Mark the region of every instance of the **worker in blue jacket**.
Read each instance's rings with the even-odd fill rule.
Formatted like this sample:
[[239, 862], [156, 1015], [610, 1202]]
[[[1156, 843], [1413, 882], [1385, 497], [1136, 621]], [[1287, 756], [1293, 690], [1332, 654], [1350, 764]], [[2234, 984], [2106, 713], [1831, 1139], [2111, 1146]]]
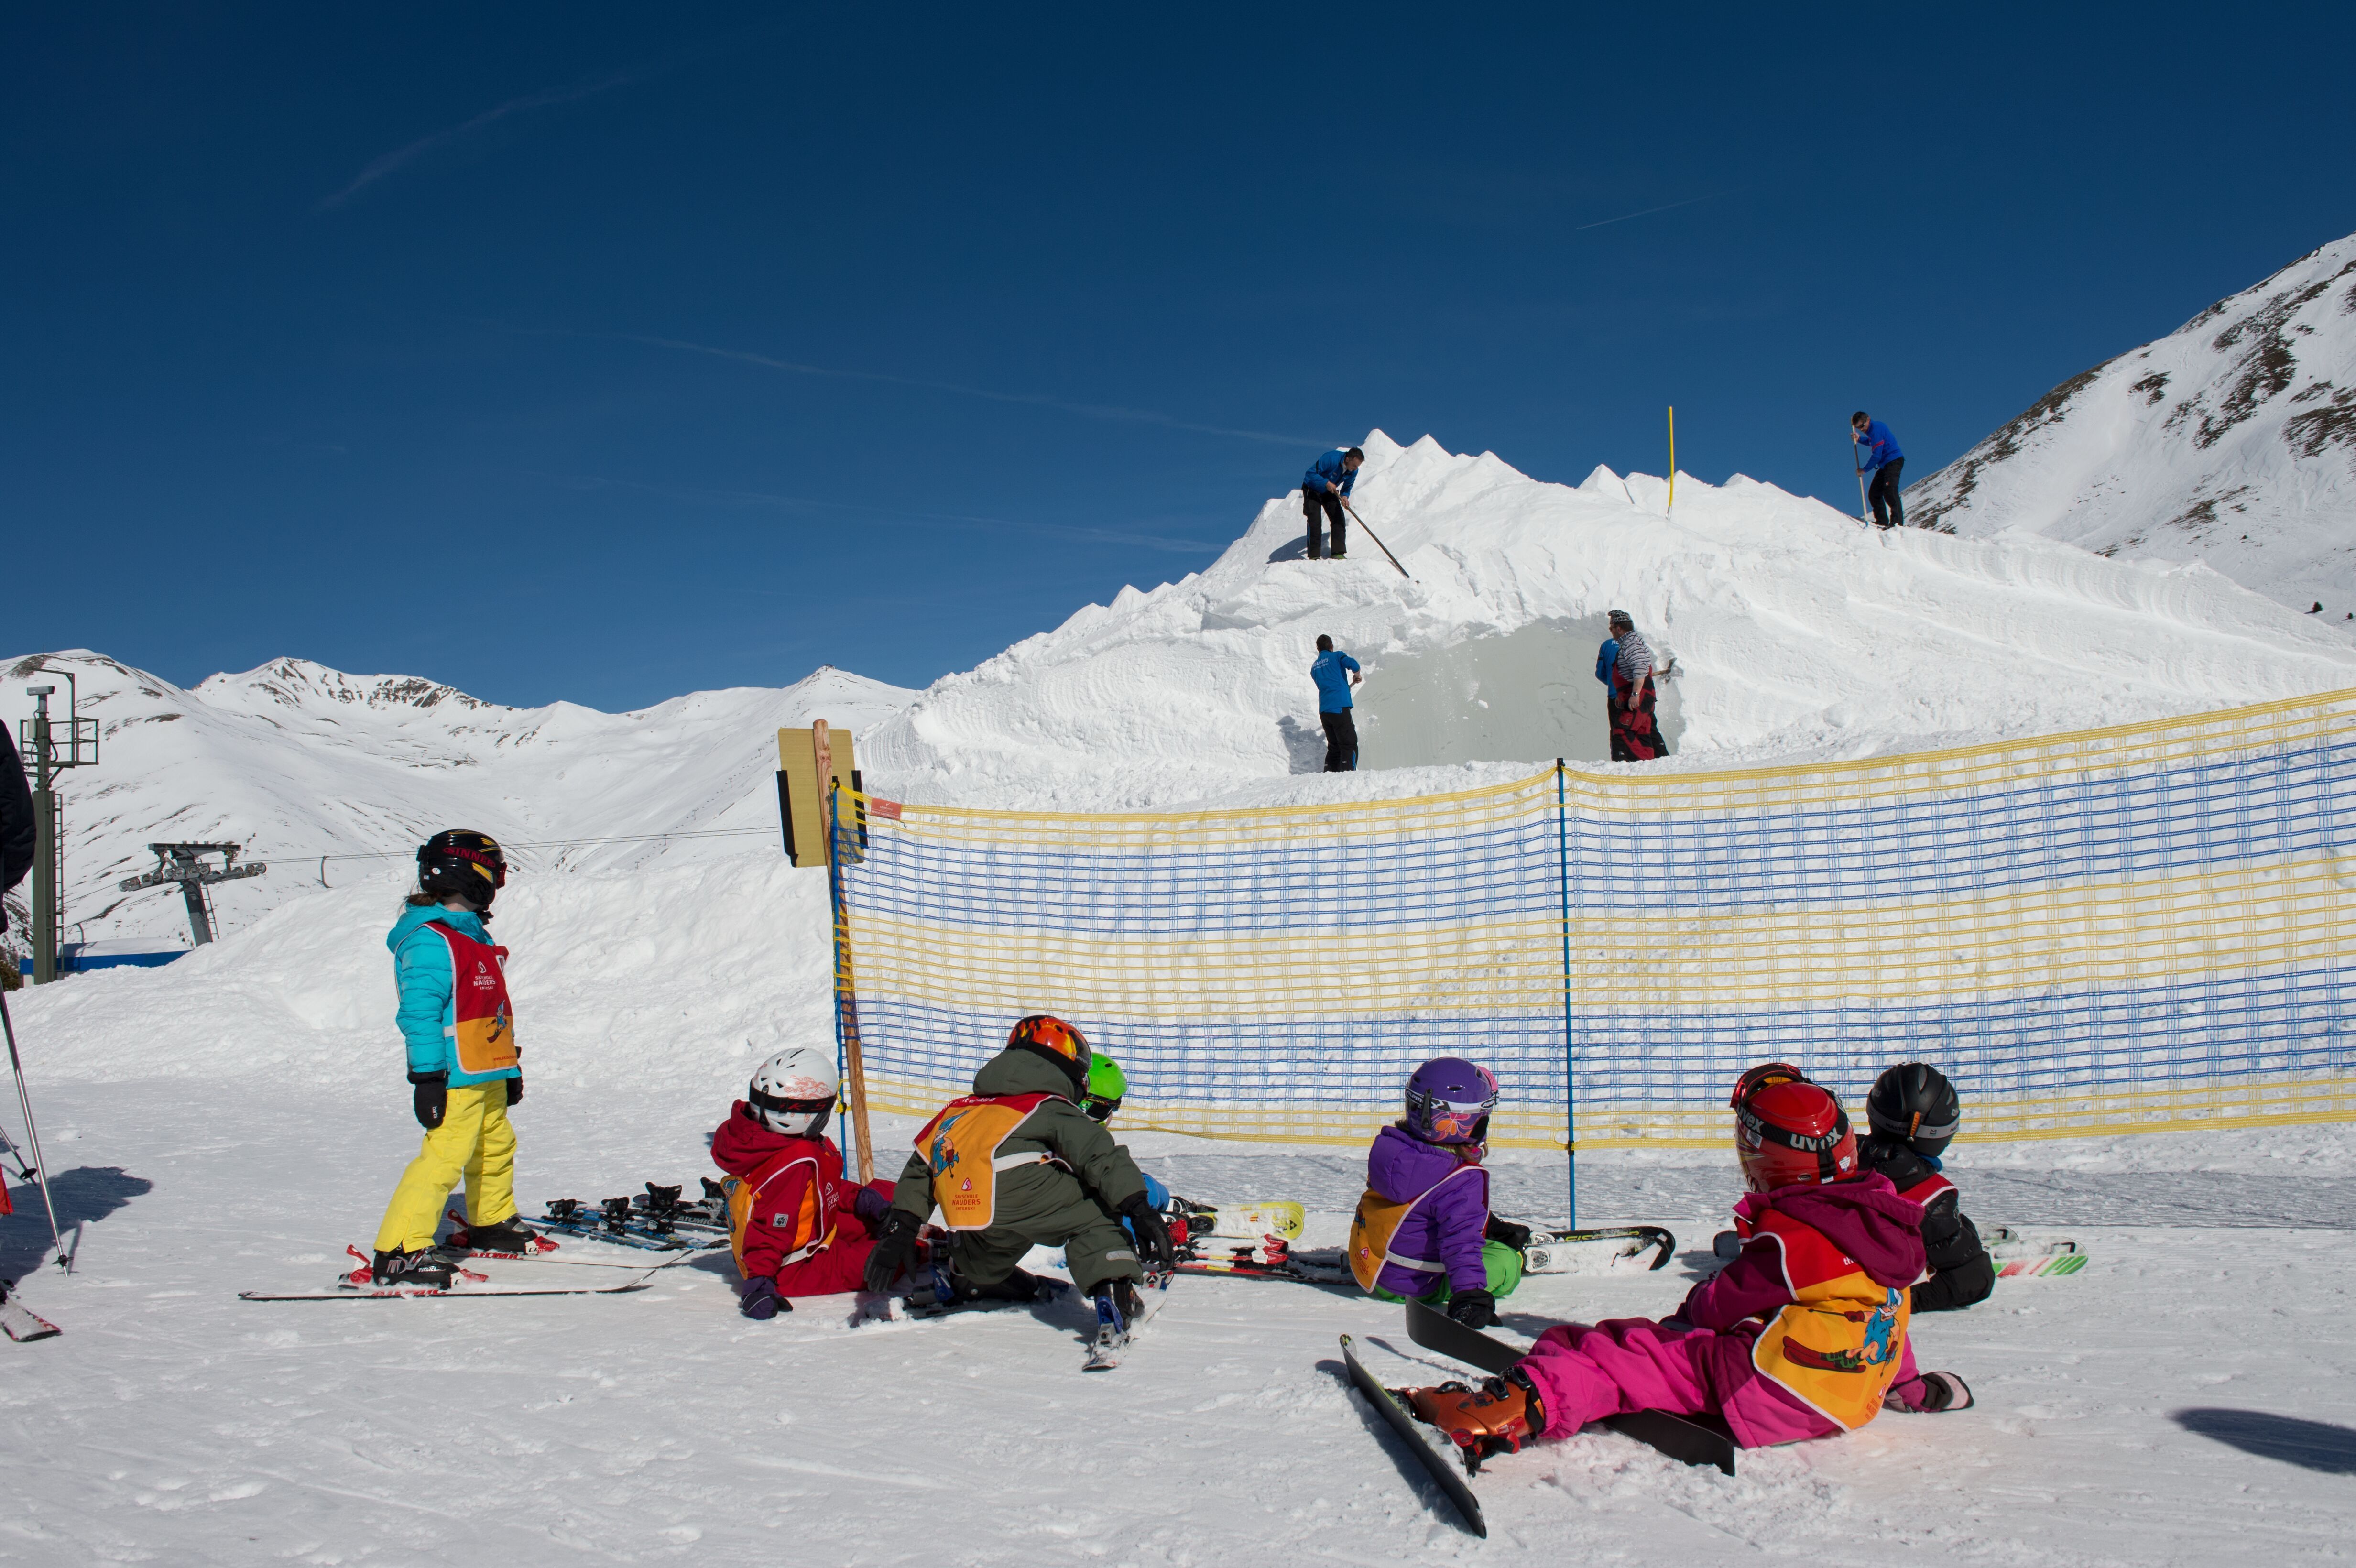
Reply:
[[1302, 496], [1307, 526], [1307, 558], [1321, 559], [1321, 512], [1331, 522], [1332, 559], [1344, 559], [1346, 552], [1346, 528], [1343, 500], [1350, 495], [1356, 473], [1364, 462], [1363, 450], [1356, 447], [1333, 450], [1320, 457], [1303, 476]]
[[1358, 746], [1350, 686], [1362, 682], [1359, 663], [1350, 656], [1335, 649], [1332, 636], [1321, 635], [1317, 639], [1318, 657], [1313, 661], [1311, 673], [1319, 693], [1321, 723], [1327, 739], [1326, 772], [1355, 771]]
[[1868, 497], [1878, 527], [1885, 528], [1903, 525], [1903, 510], [1900, 494], [1904, 454], [1885, 422], [1870, 418], [1865, 411], [1858, 411], [1852, 415], [1853, 445], [1858, 452], [1858, 473], [1873, 473]]

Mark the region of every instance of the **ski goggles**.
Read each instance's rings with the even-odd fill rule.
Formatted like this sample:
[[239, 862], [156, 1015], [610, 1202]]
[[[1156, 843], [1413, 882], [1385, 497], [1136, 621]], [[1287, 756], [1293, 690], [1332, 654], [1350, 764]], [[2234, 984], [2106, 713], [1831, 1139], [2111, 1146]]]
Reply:
[[1729, 1102], [1730, 1107], [1740, 1109], [1749, 1098], [1766, 1089], [1780, 1084], [1792, 1083], [1805, 1083], [1812, 1082], [1798, 1068], [1783, 1062], [1772, 1062], [1752, 1067], [1745, 1072], [1738, 1082]]

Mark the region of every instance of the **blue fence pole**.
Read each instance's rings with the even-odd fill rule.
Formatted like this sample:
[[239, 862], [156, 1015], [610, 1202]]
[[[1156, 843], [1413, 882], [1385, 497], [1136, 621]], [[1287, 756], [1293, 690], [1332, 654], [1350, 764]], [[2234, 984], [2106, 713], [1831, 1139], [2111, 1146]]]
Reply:
[[1570, 952], [1570, 912], [1565, 761], [1557, 759], [1558, 828], [1564, 1028], [1567, 1168], [1569, 1211], [1567, 1226], [1577, 1229], [1578, 1207], [1576, 1165], [1575, 1063]]

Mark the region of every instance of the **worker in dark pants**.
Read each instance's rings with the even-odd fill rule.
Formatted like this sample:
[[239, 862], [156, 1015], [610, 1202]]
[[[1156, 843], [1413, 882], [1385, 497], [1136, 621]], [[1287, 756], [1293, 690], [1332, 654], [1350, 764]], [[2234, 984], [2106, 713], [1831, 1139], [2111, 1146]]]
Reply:
[[1335, 650], [1332, 636], [1321, 635], [1317, 640], [1318, 656], [1310, 671], [1319, 691], [1321, 721], [1327, 740], [1325, 772], [1355, 771], [1358, 746], [1350, 687], [1363, 681], [1358, 662], [1346, 654]]
[[1327, 452], [1303, 475], [1302, 494], [1307, 530], [1306, 553], [1310, 560], [1321, 559], [1321, 517], [1330, 522], [1333, 558], [1338, 560], [1346, 556], [1346, 523], [1343, 502], [1351, 493], [1356, 473], [1365, 461], [1362, 449], [1355, 447]]
[[1871, 419], [1865, 411], [1858, 411], [1852, 417], [1853, 443], [1859, 451], [1858, 473], [1873, 473], [1868, 496], [1878, 528], [1903, 527], [1903, 511], [1901, 493], [1903, 453], [1885, 422]]

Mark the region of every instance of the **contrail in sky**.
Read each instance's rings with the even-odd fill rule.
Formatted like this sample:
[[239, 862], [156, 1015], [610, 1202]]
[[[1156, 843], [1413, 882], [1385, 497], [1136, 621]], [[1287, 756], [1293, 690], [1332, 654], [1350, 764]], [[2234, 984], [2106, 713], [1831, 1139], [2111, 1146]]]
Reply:
[[478, 114], [458, 125], [427, 135], [373, 160], [344, 188], [321, 199], [315, 207], [315, 213], [341, 206], [365, 187], [396, 171], [428, 152], [461, 139], [510, 114], [584, 99], [638, 80], [636, 75], [626, 74], [590, 80], [512, 99]]
[[1289, 446], [1323, 444], [1311, 438], [1195, 423], [1151, 411], [1074, 402], [1043, 394], [1006, 392], [889, 374], [835, 368], [784, 360], [748, 351], [723, 348], [659, 336], [620, 333], [580, 333], [568, 336], [604, 337], [733, 360], [797, 375], [853, 380], [939, 391], [998, 402], [1048, 408], [1088, 418], [1148, 424], [1198, 433]]
[[1575, 227], [1573, 232], [1606, 226], [1716, 198], [1729, 193], [1720, 192], [1663, 205]]

